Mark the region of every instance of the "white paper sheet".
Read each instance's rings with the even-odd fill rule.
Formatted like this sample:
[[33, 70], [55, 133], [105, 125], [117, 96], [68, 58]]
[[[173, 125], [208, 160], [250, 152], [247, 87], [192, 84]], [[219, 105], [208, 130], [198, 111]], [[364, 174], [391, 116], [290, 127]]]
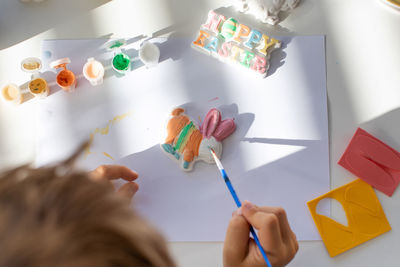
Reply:
[[[306, 206], [306, 202], [329, 190], [329, 157], [324, 36], [308, 36], [304, 37], [281, 37], [283, 49], [274, 52], [268, 77], [263, 79], [244, 72], [191, 49], [190, 40], [176, 38], [153, 40], [161, 48], [161, 63], [155, 68], [147, 69], [139, 64], [134, 64], [134, 70], [123, 77], [117, 77], [112, 70], [107, 70], [103, 86], [93, 87], [83, 78], [79, 77], [77, 91], [69, 94], [59, 91], [37, 104], [37, 165], [43, 165], [68, 156], [83, 141], [93, 138], [90, 154], [84, 155], [79, 163], [82, 167], [90, 169], [102, 164], [124, 164], [140, 173], [138, 181], [140, 190], [135, 197], [134, 204], [138, 210], [166, 235], [169, 241], [222, 241], [230, 218], [235, 205], [215, 165], [197, 162], [192, 173], [184, 172], [160, 150], [159, 144], [165, 134], [166, 118], [173, 107], [183, 105], [195, 120], [201, 120], [212, 106], [221, 109], [223, 118], [234, 117], [237, 124], [237, 131], [223, 142], [223, 152], [222, 161], [241, 200], [247, 199], [259, 205], [283, 206], [287, 211], [291, 226], [300, 240], [316, 240], [320, 238]], [[112, 55], [104, 49], [105, 40], [49, 40], [42, 43], [42, 58], [46, 67], [51, 60], [67, 56], [71, 58], [70, 69], [79, 75], [87, 58], [93, 57], [109, 65]], [[131, 42], [127, 48], [131, 57], [137, 55], [138, 42]], [[51, 80], [55, 80], [55, 73], [46, 71], [45, 76]], [[112, 119], [121, 114], [126, 115], [118, 121]]]

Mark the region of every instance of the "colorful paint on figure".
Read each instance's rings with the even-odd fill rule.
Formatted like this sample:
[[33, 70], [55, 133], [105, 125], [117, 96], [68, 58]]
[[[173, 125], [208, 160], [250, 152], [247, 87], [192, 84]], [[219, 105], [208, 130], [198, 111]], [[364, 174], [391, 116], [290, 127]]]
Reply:
[[192, 168], [195, 161], [200, 160], [210, 163], [214, 162], [208, 148], [209, 147], [213, 148], [220, 157], [222, 150], [222, 141], [233, 133], [236, 129], [236, 125], [233, 119], [228, 119], [221, 121], [221, 113], [215, 108], [209, 111], [200, 127], [184, 113], [184, 109], [180, 108], [176, 108], [172, 112], [167, 125], [167, 136], [164, 142], [161, 146], [162, 150], [172, 158], [180, 163], [182, 168], [186, 171], [190, 171]]
[[219, 40], [219, 39], [215, 37], [205, 46], [203, 47], [211, 52], [217, 52], [217, 51]]
[[257, 55], [256, 57], [255, 55], [255, 60], [252, 66], [251, 65], [251, 69], [260, 73], [262, 73], [261, 74], [266, 72], [265, 67], [266, 69], [266, 59]]
[[258, 31], [253, 29], [251, 32], [250, 36], [247, 42], [244, 44], [247, 48], [252, 49], [259, 44], [263, 35]]
[[233, 38], [237, 28], [237, 20], [233, 18], [230, 18], [224, 22], [222, 26], [220, 35], [226, 40], [224, 41], [228, 41]]
[[244, 55], [242, 61], [239, 63], [241, 64], [247, 68], [249, 68], [252, 60], [255, 56], [255, 54], [249, 51], [245, 50], [244, 53]]
[[219, 28], [221, 24], [225, 19], [226, 18], [222, 15], [220, 15], [213, 11], [210, 11], [208, 15], [208, 18], [206, 23], [202, 25], [204, 28], [209, 30], [215, 33], [217, 33], [219, 32]]
[[233, 40], [238, 43], [242, 43], [242, 39], [247, 37], [248, 35], [249, 37], [250, 29], [248, 26], [241, 24], [240, 24], [236, 32], [235, 33]]
[[198, 37], [193, 43], [195, 45], [200, 47], [204, 47], [204, 42], [209, 36], [209, 34], [207, 32], [200, 30]]
[[212, 10], [209, 13], [206, 23], [202, 25], [196, 40], [192, 43], [192, 47], [200, 51], [217, 58], [222, 61], [239, 65], [248, 69], [265, 77], [269, 66], [268, 62], [271, 52], [281, 46], [281, 42], [255, 29], [252, 29], [246, 25], [239, 23], [235, 18], [226, 18]]

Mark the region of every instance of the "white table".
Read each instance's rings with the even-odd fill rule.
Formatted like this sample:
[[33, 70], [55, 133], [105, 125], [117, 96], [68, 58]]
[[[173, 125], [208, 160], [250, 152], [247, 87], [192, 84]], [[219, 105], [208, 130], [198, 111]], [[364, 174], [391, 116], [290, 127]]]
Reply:
[[[259, 27], [276, 35], [297, 35], [326, 34], [326, 46], [330, 142], [331, 186], [335, 188], [353, 180], [354, 176], [336, 164], [356, 129], [360, 126], [396, 149], [400, 151], [400, 74], [400, 14], [383, 5], [377, 0], [302, 0], [301, 5], [276, 28], [264, 26]], [[44, 39], [93, 38], [108, 36], [119, 37], [132, 37], [143, 34], [151, 36], [194, 36], [200, 25], [205, 20], [208, 10], [229, 5], [231, 1], [199, 0], [116, 0], [112, 1], [102, 0], [47, 0], [43, 3], [22, 4], [17, 0], [0, 0], [0, 85], [10, 82], [21, 84], [27, 81], [29, 75], [18, 70], [20, 62], [24, 57], [39, 56], [40, 42]], [[400, 249], [400, 189], [390, 198], [381, 193], [377, 193], [393, 230], [348, 252], [334, 258], [329, 257], [321, 241], [301, 242], [299, 253], [289, 266], [398, 266], [397, 254]], [[28, 104], [15, 108], [0, 103], [0, 168], [13, 166], [33, 160], [35, 153], [34, 144], [35, 124], [31, 117], [35, 105]], [[170, 247], [180, 266], [222, 266], [222, 243], [172, 243]], [[338, 216], [337, 208], [333, 207], [333, 217]]]

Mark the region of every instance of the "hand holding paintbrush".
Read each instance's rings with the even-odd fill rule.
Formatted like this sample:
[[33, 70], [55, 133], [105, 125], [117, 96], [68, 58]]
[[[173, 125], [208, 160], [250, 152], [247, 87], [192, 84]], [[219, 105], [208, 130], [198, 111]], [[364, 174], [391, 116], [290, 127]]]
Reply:
[[263, 249], [266, 253], [270, 262], [273, 267], [279, 267], [287, 265], [293, 258], [298, 250], [298, 243], [295, 235], [290, 228], [285, 212], [282, 208], [276, 207], [258, 207], [247, 201], [244, 201], [242, 207], [235, 211], [229, 223], [224, 243], [224, 249], [223, 253], [224, 265], [226, 267], [234, 266], [239, 267], [250, 267], [267, 266], [260, 252], [255, 240], [249, 237], [251, 225], [257, 232], [259, 241]]
[[[284, 209], [277, 207], [258, 207], [247, 201], [244, 201], [243, 206], [238, 197], [220, 161], [213, 150], [210, 148], [211, 153], [234, 200], [239, 209], [235, 211], [229, 224], [224, 244], [224, 266], [227, 267], [233, 266], [237, 267], [278, 266], [284, 266], [290, 262], [297, 252], [298, 248], [297, 238], [290, 228]], [[253, 239], [248, 238], [251, 232]], [[255, 232], [254, 228], [257, 230], [258, 234]]]

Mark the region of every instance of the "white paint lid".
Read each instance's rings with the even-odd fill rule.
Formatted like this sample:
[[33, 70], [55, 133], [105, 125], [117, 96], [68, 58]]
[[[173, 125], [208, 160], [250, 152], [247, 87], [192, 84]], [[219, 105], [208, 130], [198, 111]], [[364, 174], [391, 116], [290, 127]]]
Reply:
[[139, 57], [142, 62], [148, 67], [153, 67], [157, 65], [159, 61], [160, 55], [160, 51], [157, 45], [154, 44], [148, 41], [146, 41], [141, 44], [141, 46], [139, 50]]
[[114, 40], [111, 40], [106, 43], [106, 45], [107, 49], [111, 50], [115, 50], [119, 49], [124, 46], [126, 45], [126, 40], [124, 39], [118, 39]]
[[63, 66], [61, 65], [65, 65], [71, 63], [70, 59], [68, 58], [61, 58], [63, 59], [59, 59], [54, 61], [50, 63], [50, 67], [53, 68], [59, 68]]
[[42, 67], [42, 63], [40, 59], [35, 57], [31, 57], [24, 59], [21, 63], [21, 67], [22, 71], [29, 73], [37, 73]]

